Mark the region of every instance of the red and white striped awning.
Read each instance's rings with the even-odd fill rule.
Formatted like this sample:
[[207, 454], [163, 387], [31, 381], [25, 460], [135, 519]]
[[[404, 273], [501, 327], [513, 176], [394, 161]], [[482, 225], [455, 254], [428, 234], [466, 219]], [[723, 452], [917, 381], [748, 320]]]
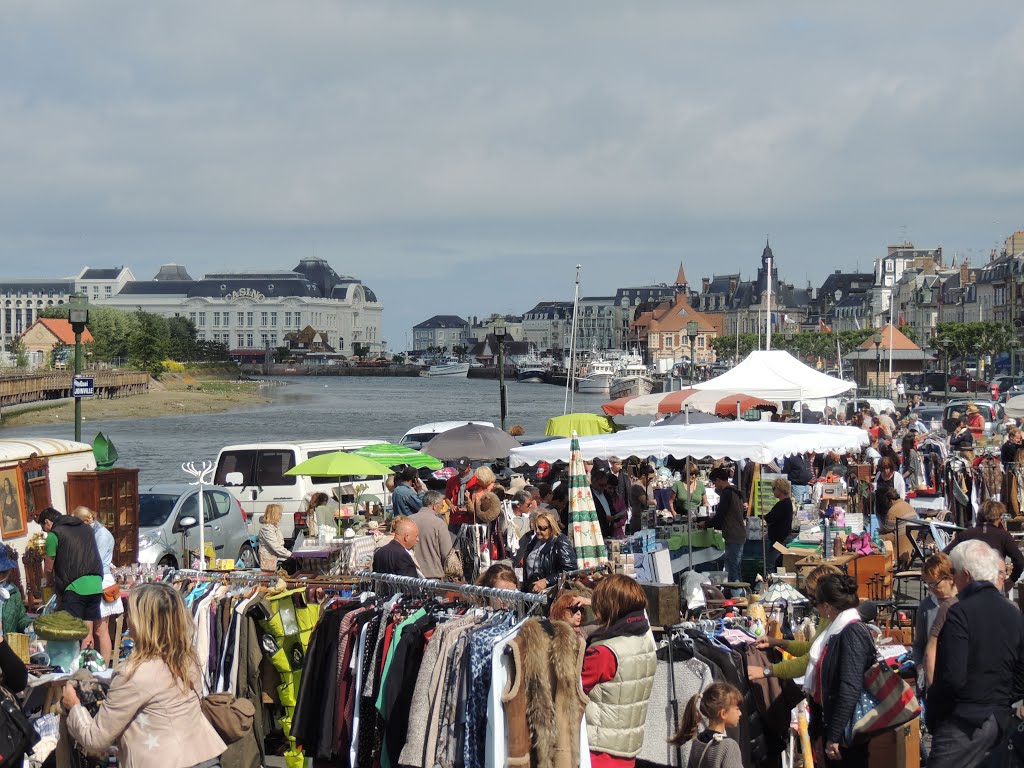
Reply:
[[736, 402], [740, 404], [740, 414], [758, 406], [776, 404], [771, 401], [756, 397], [740, 392], [727, 394], [689, 389], [672, 392], [619, 398], [602, 406], [604, 413], [610, 416], [638, 416], [680, 413], [686, 406], [692, 411], [700, 411], [713, 414], [735, 416], [736, 412]]

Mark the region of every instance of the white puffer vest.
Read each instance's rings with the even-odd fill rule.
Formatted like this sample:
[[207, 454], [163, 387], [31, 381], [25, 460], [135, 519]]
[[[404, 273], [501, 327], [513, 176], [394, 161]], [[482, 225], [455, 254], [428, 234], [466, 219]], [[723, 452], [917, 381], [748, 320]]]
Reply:
[[649, 629], [645, 635], [616, 637], [594, 643], [591, 647], [606, 646], [614, 653], [617, 661], [616, 675], [609, 681], [600, 683], [589, 692], [590, 701], [585, 710], [590, 750], [625, 758], [635, 758], [643, 744], [645, 722], [657, 664], [655, 642]]

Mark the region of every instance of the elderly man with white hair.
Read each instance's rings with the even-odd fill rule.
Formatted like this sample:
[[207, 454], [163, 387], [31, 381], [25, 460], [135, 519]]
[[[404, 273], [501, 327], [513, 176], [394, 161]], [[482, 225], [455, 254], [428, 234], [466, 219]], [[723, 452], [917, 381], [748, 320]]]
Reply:
[[985, 762], [988, 753], [1005, 735], [1010, 722], [1012, 703], [1024, 697], [1024, 618], [1019, 609], [1004, 597], [998, 586], [1001, 565], [999, 555], [984, 542], [974, 539], [958, 544], [950, 554], [960, 601], [950, 608], [938, 639], [938, 651], [934, 681], [928, 692], [926, 716], [933, 738], [928, 768], [971, 768]]

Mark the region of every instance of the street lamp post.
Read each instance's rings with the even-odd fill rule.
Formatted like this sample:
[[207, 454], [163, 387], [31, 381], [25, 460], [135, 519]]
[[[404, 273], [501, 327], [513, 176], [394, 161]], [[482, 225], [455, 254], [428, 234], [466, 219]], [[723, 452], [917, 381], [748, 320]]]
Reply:
[[1016, 375], [1016, 357], [1020, 344], [1019, 340], [1015, 337], [1011, 339], [1009, 344], [1010, 348], [1010, 375], [1012, 376]]
[[873, 338], [873, 342], [875, 350], [876, 371], [875, 390], [876, 395], [878, 397], [881, 369], [880, 346], [882, 341], [881, 334], [876, 333]]
[[943, 338], [938, 343], [943, 347], [944, 369], [944, 401], [948, 403], [949, 395], [949, 384], [948, 380], [949, 368], [949, 348], [953, 343], [951, 339]]
[[500, 410], [500, 429], [505, 430], [506, 425], [507, 407], [506, 392], [504, 374], [505, 363], [504, 359], [505, 325], [500, 321], [495, 323], [494, 328], [494, 333], [497, 345]]
[[690, 364], [690, 387], [692, 388], [694, 381], [695, 355], [695, 344], [699, 331], [699, 325], [697, 321], [688, 321], [686, 328], [686, 332], [690, 342], [691, 359]]
[[[69, 319], [75, 338], [74, 379], [79, 376], [82, 368], [81, 337], [87, 325], [89, 316], [88, 301], [86, 296], [76, 292], [69, 297]], [[81, 423], [82, 417], [80, 396], [75, 395], [74, 433], [75, 442], [81, 442]]]

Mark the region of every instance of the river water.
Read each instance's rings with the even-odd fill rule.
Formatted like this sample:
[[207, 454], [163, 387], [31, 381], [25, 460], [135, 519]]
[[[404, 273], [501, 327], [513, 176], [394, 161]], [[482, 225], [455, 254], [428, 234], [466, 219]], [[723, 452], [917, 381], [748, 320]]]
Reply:
[[[427, 422], [453, 420], [485, 420], [500, 425], [498, 383], [494, 380], [460, 379], [362, 377], [288, 377], [280, 387], [267, 388], [272, 403], [218, 414], [176, 415], [150, 419], [88, 421], [88, 403], [84, 406], [83, 439], [89, 443], [99, 430], [112, 439], [120, 454], [119, 466], [140, 468], [140, 484], [189, 480], [180, 467], [185, 461], [215, 460], [220, 449], [225, 445], [266, 441], [289, 441], [352, 438], [376, 438], [397, 442], [408, 429]], [[507, 427], [521, 423], [528, 436], [542, 436], [547, 419], [563, 413], [565, 388], [546, 384], [524, 384], [507, 382]], [[0, 438], [27, 436], [73, 439], [72, 424], [28, 427], [0, 431]], [[575, 412], [599, 412], [607, 397], [575, 394]]]

